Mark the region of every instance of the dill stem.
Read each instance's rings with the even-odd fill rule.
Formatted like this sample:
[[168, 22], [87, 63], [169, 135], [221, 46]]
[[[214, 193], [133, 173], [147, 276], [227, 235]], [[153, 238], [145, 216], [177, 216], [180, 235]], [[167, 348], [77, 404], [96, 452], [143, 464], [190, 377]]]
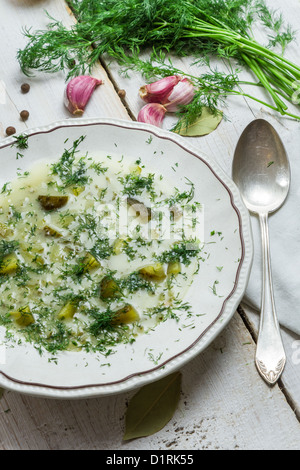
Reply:
[[[259, 57], [260, 61], [265, 60], [264, 64], [270, 72], [280, 78], [291, 86], [291, 84], [285, 76], [281, 72], [287, 69], [296, 79], [300, 78], [300, 68], [293, 64], [282, 56], [281, 56], [250, 39], [245, 38], [240, 35], [227, 29], [225, 31], [219, 28], [210, 25], [200, 20], [194, 22], [200, 26], [196, 26], [190, 27], [182, 37], [198, 37], [216, 39], [224, 43], [228, 43], [237, 46], [238, 49], [244, 51], [240, 54], [246, 63], [258, 77], [268, 91], [271, 95], [274, 101], [278, 104], [279, 108], [286, 109], [286, 106], [268, 84], [268, 81], [265, 79], [260, 71], [258, 65], [250, 66], [251, 59], [247, 60], [245, 52], [255, 54], [255, 57], [262, 55], [264, 59]], [[274, 64], [269, 63], [266, 59], [271, 60]], [[283, 66], [283, 62], [288, 65]], [[279, 89], [282, 87], [278, 84]]]
[[[275, 76], [280, 80], [280, 82], [285, 84], [289, 87], [291, 87], [294, 80], [292, 82], [292, 77], [289, 76], [283, 73], [271, 64], [268, 64], [268, 65], [267, 69], [269, 73], [271, 73]], [[259, 61], [265, 68], [265, 63], [259, 58], [257, 58], [258, 63]]]
[[[240, 49], [245, 50], [256, 55], [260, 54], [264, 57], [273, 61], [282, 71], [283, 63], [287, 66], [284, 67], [296, 78], [300, 78], [300, 68], [284, 57], [269, 49], [261, 45], [254, 40], [243, 36], [233, 31], [225, 26], [223, 28], [217, 27], [197, 18], [194, 18], [193, 26], [187, 27], [187, 30], [190, 30], [190, 33], [184, 34], [183, 37], [209, 37], [213, 39], [218, 39], [224, 43], [228, 42], [235, 45]], [[170, 25], [166, 21], [162, 26]], [[197, 34], [192, 34], [194, 30]]]
[[254, 60], [248, 59], [250, 58], [243, 54], [242, 53], [242, 57], [246, 63], [256, 76], [258, 77], [262, 84], [270, 94], [274, 101], [277, 106], [277, 110], [282, 114], [287, 109], [287, 105], [279, 98], [277, 94], [270, 85], [268, 80], [264, 73], [263, 72]]
[[[281, 83], [274, 77], [270, 76], [267, 74], [268, 79], [271, 84], [273, 84], [274, 87], [276, 87], [277, 93], [288, 101], [291, 102], [292, 102], [292, 94], [293, 94], [285, 85]], [[278, 88], [281, 87], [281, 89]]]
[[[265, 57], [269, 58], [274, 61], [274, 63], [278, 64], [278, 62], [281, 69], [282, 67], [282, 63], [284, 63], [289, 66], [287, 67], [286, 67], [293, 75], [297, 73], [297, 78], [300, 78], [300, 67], [290, 61], [283, 56], [278, 54], [270, 49], [267, 48], [261, 45], [255, 41], [250, 39], [244, 38], [241, 37], [242, 42], [250, 46], [252, 48], [248, 50], [252, 50], [257, 53], [258, 50], [262, 52]], [[255, 46], [255, 49], [253, 50], [253, 46]]]
[[[268, 77], [269, 81], [271, 81], [277, 88], [277, 93], [281, 94], [283, 96], [290, 101], [294, 92], [293, 89], [293, 83], [290, 78], [291, 77], [286, 77], [275, 68], [271, 67], [270, 65], [266, 71], [265, 69], [265, 72]], [[256, 61], [260, 62], [262, 67], [264, 67], [264, 62], [259, 59]]]
[[[281, 95], [282, 97], [286, 99], [290, 102], [292, 102], [292, 100], [291, 100], [293, 92], [292, 92], [286, 87], [284, 87], [284, 91], [278, 90], [277, 89], [277, 93]], [[238, 80], [237, 85], [249, 85], [256, 86], [261, 88], [265, 88], [264, 87], [261, 82], [251, 82], [243, 81], [239, 81]], [[282, 85], [279, 81], [272, 77], [270, 77], [268, 76], [269, 81], [271, 81], [274, 85], [275, 86], [279, 87], [279, 85]]]
[[[227, 97], [228, 96], [232, 95], [245, 97], [257, 102], [273, 110], [278, 111], [278, 108], [262, 100], [242, 91], [230, 90], [223, 89]], [[300, 120], [300, 116], [284, 111], [283, 114], [297, 120]]]
[[[195, 24], [200, 24], [204, 26], [207, 31], [211, 30], [223, 34], [227, 38], [232, 38], [248, 46], [249, 46], [249, 51], [256, 52], [259, 50], [264, 56], [269, 58], [275, 62], [273, 63], [280, 64], [282, 67], [282, 62], [289, 66], [288, 68], [293, 74], [297, 73], [296, 77], [299, 78], [300, 71], [300, 67], [290, 61], [283, 56], [263, 46], [252, 39], [248, 38], [236, 33], [229, 28], [224, 24], [218, 21], [217, 20], [217, 24], [222, 24], [223, 29], [214, 26], [202, 20], [195, 19]], [[212, 21], [214, 21], [214, 18], [208, 18]]]

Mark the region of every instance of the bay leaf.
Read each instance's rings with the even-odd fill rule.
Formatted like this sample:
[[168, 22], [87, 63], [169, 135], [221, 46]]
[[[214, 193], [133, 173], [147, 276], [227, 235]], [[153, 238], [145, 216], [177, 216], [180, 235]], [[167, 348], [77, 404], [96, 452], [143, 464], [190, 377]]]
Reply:
[[223, 117], [222, 111], [217, 113], [218, 114], [213, 114], [208, 107], [204, 107], [201, 114], [197, 120], [193, 122], [194, 123], [185, 127], [181, 127], [178, 131], [178, 134], [185, 136], [192, 136], [194, 137], [206, 135], [210, 133], [216, 129], [221, 121]]
[[125, 423], [125, 430], [123, 439], [126, 440], [152, 435], [162, 429], [171, 419], [177, 407], [179, 401], [181, 389], [181, 372], [175, 372], [155, 382], [143, 386], [130, 400], [126, 414]]

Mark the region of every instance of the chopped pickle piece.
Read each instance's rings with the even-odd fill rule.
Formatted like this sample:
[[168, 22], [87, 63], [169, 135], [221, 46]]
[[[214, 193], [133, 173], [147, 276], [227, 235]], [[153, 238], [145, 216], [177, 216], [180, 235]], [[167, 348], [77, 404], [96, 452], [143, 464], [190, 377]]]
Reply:
[[15, 272], [18, 267], [18, 260], [15, 254], [13, 253], [7, 255], [1, 260], [0, 265], [0, 275], [11, 274]]
[[61, 218], [60, 223], [63, 229], [64, 228], [68, 228], [70, 224], [74, 221], [75, 216], [69, 213], [70, 214], [63, 214], [65, 215]]
[[45, 226], [43, 229], [45, 236], [56, 237], [54, 238], [59, 238], [63, 235], [60, 233], [55, 229], [48, 226]]
[[179, 261], [172, 261], [174, 262], [169, 262], [167, 270], [167, 274], [174, 275], [179, 274], [181, 271], [181, 265]]
[[83, 261], [84, 267], [84, 272], [90, 271], [98, 268], [101, 266], [97, 259], [91, 254], [89, 253], [87, 253]]
[[136, 199], [129, 197], [128, 196], [127, 201], [128, 205], [134, 209], [136, 213], [137, 216], [142, 218], [143, 221], [150, 221], [152, 216], [151, 211], [151, 209], [145, 206], [145, 204], [141, 202]]
[[10, 314], [18, 325], [22, 327], [26, 327], [31, 324], [35, 321], [33, 316], [28, 306], [21, 308], [16, 311], [10, 312]]
[[137, 164], [133, 165], [130, 169], [130, 173], [134, 175], [140, 175], [142, 171], [142, 168], [138, 165]]
[[36, 263], [41, 266], [45, 265], [45, 261], [43, 257], [41, 255], [37, 254], [33, 260]]
[[114, 325], [132, 323], [139, 320], [139, 316], [136, 310], [132, 305], [128, 304], [123, 307], [115, 312], [111, 323]]
[[38, 195], [38, 200], [40, 203], [43, 209], [47, 211], [51, 211], [57, 209], [58, 209], [66, 205], [68, 201], [68, 196], [50, 196], [40, 195], [39, 197]]
[[77, 310], [78, 303], [76, 302], [78, 301], [70, 301], [64, 305], [58, 314], [57, 318], [60, 320], [68, 320], [72, 319]]
[[125, 240], [120, 238], [119, 238], [115, 240], [113, 247], [113, 251], [115, 255], [117, 255], [121, 253], [123, 248], [125, 245]]
[[158, 262], [152, 265], [149, 265], [139, 270], [139, 273], [148, 280], [160, 281], [164, 279], [165, 279], [166, 275], [164, 268], [162, 264]]
[[105, 276], [102, 280], [100, 284], [100, 298], [106, 300], [104, 299], [109, 299], [119, 297], [121, 296], [121, 292], [119, 287], [116, 281], [110, 276]]
[[77, 187], [73, 187], [72, 191], [75, 196], [79, 196], [85, 189], [85, 187], [83, 186], [75, 186]]

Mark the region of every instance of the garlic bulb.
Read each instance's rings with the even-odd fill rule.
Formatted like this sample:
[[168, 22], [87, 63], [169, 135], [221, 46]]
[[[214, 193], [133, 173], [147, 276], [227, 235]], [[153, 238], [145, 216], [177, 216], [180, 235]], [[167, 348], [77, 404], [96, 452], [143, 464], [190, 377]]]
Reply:
[[65, 89], [64, 101], [65, 105], [70, 112], [74, 115], [82, 115], [89, 100], [96, 87], [103, 83], [102, 81], [87, 75], [82, 75], [74, 78], [69, 81]]

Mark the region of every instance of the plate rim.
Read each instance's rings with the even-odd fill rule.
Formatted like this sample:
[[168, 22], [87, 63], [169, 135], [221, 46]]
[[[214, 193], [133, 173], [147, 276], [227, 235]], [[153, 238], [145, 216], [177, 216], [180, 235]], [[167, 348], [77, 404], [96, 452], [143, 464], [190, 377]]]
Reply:
[[[29, 137], [41, 134], [50, 133], [62, 128], [75, 127], [83, 127], [95, 125], [110, 125], [129, 129], [145, 131], [156, 137], [171, 141], [196, 158], [200, 159], [204, 163], [226, 190], [230, 198], [230, 204], [237, 215], [239, 228], [239, 238], [241, 242], [241, 255], [235, 275], [234, 285], [231, 291], [224, 300], [218, 314], [215, 318], [190, 345], [180, 352], [173, 355], [165, 361], [144, 371], [130, 374], [118, 380], [97, 384], [93, 383], [75, 386], [60, 386], [24, 381], [10, 376], [0, 369], [0, 385], [7, 389], [30, 395], [51, 398], [86, 398], [98, 396], [105, 396], [120, 393], [137, 388], [154, 381], [176, 371], [202, 352], [220, 333], [231, 319], [244, 295], [250, 275], [253, 259], [253, 241], [250, 215], [244, 204], [237, 187], [230, 177], [213, 158], [200, 151], [182, 137], [167, 130], [148, 124], [112, 118], [84, 118], [74, 120], [67, 119], [58, 121], [39, 127], [35, 127], [9, 137], [0, 140], [0, 151], [14, 143], [16, 135], [24, 135]], [[222, 316], [222, 327], [213, 329], [216, 324]], [[202, 340], [206, 335], [206, 341]]]

